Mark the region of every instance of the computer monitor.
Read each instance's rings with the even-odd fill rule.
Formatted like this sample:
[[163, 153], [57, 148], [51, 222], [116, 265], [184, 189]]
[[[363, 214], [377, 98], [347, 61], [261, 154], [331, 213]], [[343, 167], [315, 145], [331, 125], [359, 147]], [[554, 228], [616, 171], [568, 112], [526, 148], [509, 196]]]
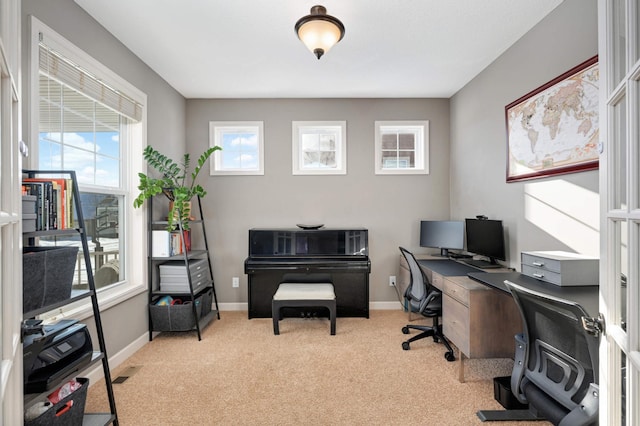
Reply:
[[496, 260], [506, 260], [503, 225], [501, 220], [475, 219], [470, 219], [465, 219], [466, 241], [466, 251], [472, 253], [489, 258], [489, 262], [478, 262], [477, 266], [482, 267], [499, 266]]
[[464, 247], [464, 221], [420, 221], [420, 246], [440, 249], [441, 256], [449, 256], [448, 249], [457, 249], [462, 250]]

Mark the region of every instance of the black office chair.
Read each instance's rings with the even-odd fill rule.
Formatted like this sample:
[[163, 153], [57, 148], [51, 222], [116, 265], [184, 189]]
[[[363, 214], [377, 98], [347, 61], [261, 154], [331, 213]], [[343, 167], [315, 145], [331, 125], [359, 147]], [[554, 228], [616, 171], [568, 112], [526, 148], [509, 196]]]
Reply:
[[431, 285], [418, 264], [413, 254], [403, 247], [399, 247], [408, 265], [410, 272], [410, 283], [404, 295], [406, 300], [410, 318], [412, 312], [418, 313], [425, 317], [432, 318], [433, 322], [431, 326], [409, 324], [402, 328], [403, 334], [409, 334], [411, 329], [418, 330], [422, 332], [401, 343], [402, 347], [405, 351], [410, 349], [410, 343], [423, 338], [432, 337], [435, 342], [440, 342], [444, 344], [448, 350], [445, 354], [446, 361], [454, 361], [455, 358], [453, 350], [443, 333], [439, 318], [442, 314], [442, 293], [437, 289]]
[[492, 420], [544, 418], [557, 426], [585, 426], [598, 424], [598, 357], [599, 333], [584, 324], [589, 316], [580, 305], [574, 302], [539, 293], [508, 281], [505, 281], [521, 313], [523, 321], [523, 333], [516, 335], [516, 349], [511, 380], [511, 390], [520, 402], [529, 405], [528, 410], [518, 410], [502, 412], [484, 411], [490, 415], [486, 419], [478, 412], [479, 417], [484, 420]]

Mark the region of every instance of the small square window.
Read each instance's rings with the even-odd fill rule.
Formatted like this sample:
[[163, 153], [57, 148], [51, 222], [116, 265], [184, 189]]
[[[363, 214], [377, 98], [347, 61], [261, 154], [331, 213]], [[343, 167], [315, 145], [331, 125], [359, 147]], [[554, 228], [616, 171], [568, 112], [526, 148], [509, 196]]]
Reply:
[[342, 174], [346, 174], [346, 121], [326, 122], [322, 121], [311, 122], [293, 121], [292, 126], [293, 175]]
[[428, 174], [428, 121], [375, 121], [375, 174]]
[[264, 175], [263, 132], [263, 122], [251, 122], [247, 121], [233, 122], [215, 122], [210, 122], [210, 146], [219, 146], [223, 149], [215, 152], [211, 159], [210, 175]]

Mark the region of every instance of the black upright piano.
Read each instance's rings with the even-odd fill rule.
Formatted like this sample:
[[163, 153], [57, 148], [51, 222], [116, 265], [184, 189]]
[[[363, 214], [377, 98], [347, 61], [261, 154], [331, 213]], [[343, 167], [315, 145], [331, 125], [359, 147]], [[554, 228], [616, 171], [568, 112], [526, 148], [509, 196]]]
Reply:
[[271, 306], [272, 298], [281, 282], [332, 282], [336, 296], [337, 316], [348, 317], [369, 317], [369, 284], [370, 262], [368, 255], [368, 230], [363, 228], [337, 229], [326, 228], [316, 229], [290, 228], [292, 229], [249, 229], [249, 255], [245, 262], [245, 272], [248, 276], [248, 319], [271, 317]]

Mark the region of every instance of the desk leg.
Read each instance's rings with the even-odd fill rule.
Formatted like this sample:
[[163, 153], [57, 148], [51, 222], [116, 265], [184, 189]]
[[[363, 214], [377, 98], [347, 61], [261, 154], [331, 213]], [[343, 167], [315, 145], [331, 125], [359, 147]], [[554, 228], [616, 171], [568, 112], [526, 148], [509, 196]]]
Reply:
[[465, 357], [463, 353], [460, 350], [459, 353], [459, 376], [458, 378], [460, 383], [464, 383], [465, 382], [464, 373], [464, 361]]

